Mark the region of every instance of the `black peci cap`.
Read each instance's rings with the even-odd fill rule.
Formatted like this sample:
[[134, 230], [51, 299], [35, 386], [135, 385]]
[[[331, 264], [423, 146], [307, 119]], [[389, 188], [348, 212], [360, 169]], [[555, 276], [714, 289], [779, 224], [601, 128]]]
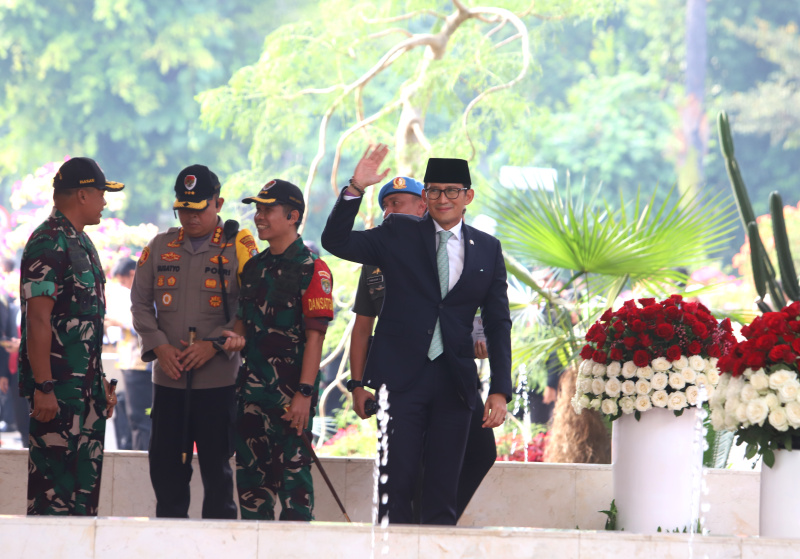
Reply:
[[442, 158], [429, 158], [424, 179], [424, 183], [455, 183], [462, 184], [466, 187], [471, 187], [471, 179], [469, 171], [468, 162], [462, 159]]

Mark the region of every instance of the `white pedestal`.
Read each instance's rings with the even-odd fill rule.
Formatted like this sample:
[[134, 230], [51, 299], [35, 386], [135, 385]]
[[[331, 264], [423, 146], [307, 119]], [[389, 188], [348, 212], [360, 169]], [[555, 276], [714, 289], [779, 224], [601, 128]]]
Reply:
[[762, 463], [761, 473], [760, 496], [759, 536], [773, 538], [800, 538], [800, 483], [798, 483], [798, 474], [800, 474], [800, 450], [780, 450], [775, 452], [775, 463], [771, 469]]
[[616, 528], [635, 533], [656, 533], [659, 527], [666, 532], [691, 526], [697, 512], [692, 510], [694, 476], [702, 475], [702, 453], [700, 445], [695, 445], [697, 412], [694, 408], [685, 409], [681, 417], [675, 417], [672, 411], [656, 408], [642, 413], [640, 421], [636, 421], [634, 415], [624, 415], [613, 423], [612, 451], [613, 493], [618, 512]]

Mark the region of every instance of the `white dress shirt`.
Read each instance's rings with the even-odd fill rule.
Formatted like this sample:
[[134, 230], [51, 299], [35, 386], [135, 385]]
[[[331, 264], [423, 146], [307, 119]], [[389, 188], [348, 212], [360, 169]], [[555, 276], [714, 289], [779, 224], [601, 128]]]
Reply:
[[[453, 288], [461, 276], [463, 270], [465, 253], [462, 231], [463, 220], [449, 230], [453, 235], [447, 240], [447, 249], [449, 264], [449, 276], [448, 291]], [[439, 239], [439, 231], [445, 230], [433, 219], [436, 234], [435, 245], [436, 250], [438, 251]]]

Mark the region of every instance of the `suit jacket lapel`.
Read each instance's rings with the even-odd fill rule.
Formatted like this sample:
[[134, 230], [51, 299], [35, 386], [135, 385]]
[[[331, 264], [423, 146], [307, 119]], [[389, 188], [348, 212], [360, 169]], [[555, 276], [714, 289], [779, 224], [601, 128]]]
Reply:
[[432, 267], [432, 269], [438, 285], [438, 269], [436, 261], [435, 229], [433, 221], [429, 214], [426, 213], [422, 220], [419, 222], [425, 252]]

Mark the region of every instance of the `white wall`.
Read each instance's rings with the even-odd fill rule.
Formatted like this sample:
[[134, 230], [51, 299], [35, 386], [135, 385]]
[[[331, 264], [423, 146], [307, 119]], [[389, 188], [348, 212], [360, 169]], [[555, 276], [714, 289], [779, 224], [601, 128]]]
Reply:
[[[602, 530], [606, 519], [598, 511], [608, 508], [613, 493], [611, 467], [606, 465], [496, 463], [481, 486], [461, 519], [460, 526], [509, 526], [565, 529]], [[709, 505], [706, 525], [712, 535], [758, 535], [759, 471], [707, 470], [706, 481], [710, 491], [703, 501]], [[106, 452], [100, 502], [100, 516], [153, 517], [155, 509], [155, 500], [149, 477], [147, 453], [132, 451]], [[360, 458], [322, 458], [322, 463], [353, 522], [371, 522], [374, 460]], [[26, 510], [27, 450], [0, 450], [0, 515], [22, 515]], [[314, 467], [315, 501], [315, 518], [321, 521], [345, 521], [316, 467]], [[195, 456], [190, 518], [201, 518], [202, 486]]]

